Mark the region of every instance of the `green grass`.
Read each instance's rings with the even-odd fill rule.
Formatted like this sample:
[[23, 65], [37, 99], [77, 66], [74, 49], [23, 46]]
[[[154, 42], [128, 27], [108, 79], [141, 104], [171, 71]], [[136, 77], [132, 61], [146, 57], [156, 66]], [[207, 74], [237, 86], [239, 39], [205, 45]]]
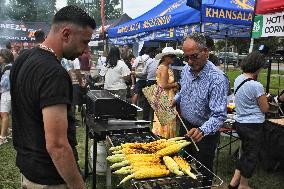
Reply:
[[13, 189], [20, 188], [20, 175], [19, 170], [15, 165], [15, 161], [16, 161], [15, 157], [16, 157], [15, 151], [12, 144], [12, 140], [8, 138], [9, 142], [5, 144], [0, 146], [0, 189]]
[[[249, 184], [255, 189], [283, 189], [284, 187], [284, 181], [283, 177], [284, 173], [283, 171], [267, 172], [264, 171], [261, 167], [262, 166], [258, 166], [252, 178], [250, 179]], [[226, 187], [230, 181], [230, 180], [234, 173], [235, 163], [236, 163], [234, 155], [230, 155], [229, 152], [229, 146], [226, 147], [220, 150], [220, 154], [218, 160], [219, 161], [218, 165], [218, 176], [223, 179], [224, 183], [221, 188], [226, 188]], [[232, 152], [235, 152], [238, 148], [240, 144], [238, 140], [237, 142], [233, 143], [232, 148]], [[221, 137], [221, 145], [226, 144], [230, 141], [228, 137]], [[215, 166], [216, 164], [217, 158], [215, 158]], [[216, 170], [216, 167], [213, 169]]]
[[[15, 164], [15, 151], [12, 145], [11, 139], [9, 139], [9, 143], [0, 146], [0, 189], [15, 189], [20, 188], [20, 174], [18, 169]], [[269, 173], [265, 172], [260, 168], [258, 168], [255, 174], [251, 180], [250, 179], [250, 184], [257, 189], [283, 189], [284, 185], [283, 172], [277, 172]], [[218, 174], [224, 181], [224, 184], [219, 188], [225, 188], [229, 182], [233, 173], [235, 166], [235, 162], [233, 158], [229, 154], [229, 148], [227, 147], [220, 151], [219, 159]], [[79, 164], [81, 168], [84, 168], [85, 137], [85, 128], [79, 127], [77, 130], [77, 134], [78, 144], [77, 148], [80, 156]], [[284, 77], [282, 76], [279, 82], [279, 77], [274, 75], [278, 73], [276, 71], [272, 71], [271, 84], [271, 88], [276, 88], [280, 87], [280, 90], [283, 89], [284, 83]], [[232, 69], [227, 73], [229, 78], [231, 82], [231, 86], [233, 86], [234, 79], [240, 74], [240, 69]], [[97, 188], [102, 189], [106, 189], [105, 182], [105, 176], [97, 176], [98, 183]], [[266, 70], [263, 70], [259, 77], [260, 82], [266, 87]], [[221, 137], [221, 144], [228, 142], [228, 137]], [[237, 141], [233, 146], [233, 151], [239, 146]], [[273, 89], [270, 93], [277, 94], [277, 90]], [[86, 182], [90, 187], [90, 179]], [[284, 70], [280, 74], [284, 75]]]
[[[280, 70], [279, 74], [278, 71], [274, 70], [273, 69], [271, 73], [270, 84], [270, 93], [273, 94], [278, 95], [280, 90], [280, 93], [284, 88], [284, 70]], [[235, 78], [241, 74], [241, 70], [237, 68], [238, 69], [230, 69], [227, 73], [227, 75], [230, 81], [231, 87], [231, 88], [233, 87]], [[265, 88], [266, 88], [267, 82], [267, 70], [262, 70], [260, 74], [259, 75], [258, 81], [260, 81], [264, 87]]]
[[[20, 187], [20, 174], [18, 169], [15, 165], [15, 151], [12, 145], [12, 141], [10, 139], [9, 143], [4, 145], [0, 147], [0, 189], [16, 189]], [[277, 172], [269, 173], [265, 172], [259, 167], [258, 167], [255, 174], [250, 181], [250, 183], [254, 188], [259, 189], [283, 189], [284, 185], [283, 172]], [[220, 152], [218, 160], [219, 161], [218, 172], [218, 176], [224, 180], [224, 184], [218, 188], [225, 189], [231, 178], [233, 174], [235, 166], [235, 161], [231, 154], [229, 156], [229, 147], [224, 147]], [[80, 157], [79, 163], [81, 168], [85, 167], [84, 166], [84, 158], [85, 132], [85, 128], [81, 127], [77, 129], [78, 149]], [[97, 176], [98, 183], [97, 186], [98, 189], [105, 189], [105, 176]], [[238, 148], [240, 142], [237, 142], [232, 145], [232, 153]], [[222, 145], [228, 142], [228, 137], [221, 137], [221, 145]], [[90, 182], [90, 178], [87, 183], [90, 189], [91, 180]], [[215, 157], [215, 162], [217, 161]]]

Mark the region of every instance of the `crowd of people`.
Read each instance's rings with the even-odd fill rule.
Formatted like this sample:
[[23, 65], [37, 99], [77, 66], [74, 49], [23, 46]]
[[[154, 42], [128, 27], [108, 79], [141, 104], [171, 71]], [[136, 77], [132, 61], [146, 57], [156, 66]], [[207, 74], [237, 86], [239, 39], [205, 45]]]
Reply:
[[[1, 96], [0, 105], [1, 130], [0, 141], [0, 146], [8, 142], [9, 115], [12, 114], [13, 145], [17, 153], [16, 164], [19, 168], [21, 173], [21, 184], [22, 188], [82, 189], [87, 188], [79, 171], [76, 134], [76, 111], [83, 103], [82, 95], [86, 90], [87, 85], [85, 77], [90, 75], [91, 63], [91, 53], [88, 44], [96, 24], [95, 20], [80, 8], [72, 5], [60, 9], [54, 16], [49, 34], [46, 36], [41, 30], [35, 33], [37, 43], [35, 48], [20, 51], [8, 44], [6, 49], [0, 49], [0, 62], [1, 66], [0, 89]], [[185, 136], [196, 142], [199, 152], [191, 146], [185, 149], [210, 170], [213, 170], [213, 162], [220, 133], [218, 131], [227, 117], [227, 97], [231, 92], [230, 83], [225, 73], [218, 67], [220, 64], [214, 55], [210, 54], [215, 42], [209, 37], [201, 33], [193, 33], [185, 38], [181, 50], [166, 46], [162, 49], [150, 47], [143, 47], [139, 56], [135, 57], [130, 49], [111, 46], [110, 50], [102, 53], [99, 58], [96, 65], [103, 80], [103, 88], [122, 99], [142, 107], [143, 111], [142, 119], [152, 121], [152, 133], [164, 138], [172, 138], [178, 136]], [[265, 121], [265, 114], [269, 109], [268, 101], [262, 85], [257, 79], [258, 75], [265, 64], [263, 55], [256, 51], [249, 54], [241, 64], [242, 74], [237, 77], [233, 85], [236, 105], [236, 130], [242, 142], [242, 154], [236, 165], [236, 169], [228, 188], [250, 189], [248, 181], [255, 169], [263, 137], [263, 125]], [[174, 119], [165, 125], [161, 125], [157, 116], [144, 95], [142, 89], [153, 84], [160, 86], [165, 92], [172, 105], [182, 117], [188, 132], [182, 126], [177, 133], [178, 120]], [[181, 74], [177, 76], [171, 66], [178, 62], [184, 66]], [[204, 183], [208, 186], [213, 175], [207, 175], [207, 170], [201, 170], [209, 179]], [[284, 96], [283, 91], [276, 100], [283, 103]]]

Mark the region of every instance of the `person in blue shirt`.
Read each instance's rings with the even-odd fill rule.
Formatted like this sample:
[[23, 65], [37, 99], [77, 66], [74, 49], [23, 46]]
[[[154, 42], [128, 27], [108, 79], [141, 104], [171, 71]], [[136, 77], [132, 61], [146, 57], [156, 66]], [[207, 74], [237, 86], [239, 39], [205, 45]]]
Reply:
[[235, 99], [236, 109], [235, 124], [237, 132], [242, 142], [241, 146], [242, 152], [241, 156], [236, 165], [236, 169], [233, 177], [228, 188], [231, 189], [250, 189], [248, 184], [248, 180], [252, 175], [257, 165], [258, 157], [260, 151], [263, 146], [262, 144], [264, 136], [264, 131], [263, 131], [265, 119], [265, 112], [268, 112], [269, 108], [267, 97], [264, 91], [263, 85], [257, 81], [257, 77], [259, 73], [266, 63], [265, 58], [260, 52], [256, 51], [251, 53], [242, 61], [241, 66], [243, 73], [235, 79], [234, 86]]
[[[229, 82], [224, 73], [211, 62], [207, 60], [209, 52], [206, 43], [206, 39], [204, 35], [200, 33], [194, 33], [193, 35], [187, 36], [183, 44], [184, 57], [184, 61], [187, 62], [182, 72], [180, 81], [181, 89], [176, 95], [173, 102], [173, 107], [177, 104], [179, 105], [181, 114], [189, 131], [188, 134], [182, 126], [180, 129], [180, 134], [181, 136], [185, 135], [191, 138], [196, 142], [200, 151], [197, 152], [191, 145], [186, 150], [191, 154], [199, 161], [209, 169], [212, 170], [214, 157], [219, 135], [218, 131], [226, 118], [227, 114], [227, 95], [229, 88]], [[200, 171], [207, 177], [206, 180], [212, 178], [212, 175], [207, 175], [207, 170], [204, 169]], [[209, 182], [204, 182], [204, 185], [211, 185], [211, 181]]]
[[9, 81], [10, 70], [12, 66], [13, 60], [14, 62], [14, 57], [12, 53], [9, 49], [0, 49], [0, 67], [1, 65], [0, 74], [0, 97], [1, 95], [0, 102], [0, 117], [1, 121], [0, 140], [0, 146], [8, 142], [7, 137], [8, 133], [9, 121], [9, 117], [11, 109], [11, 105], [10, 84], [10, 79]]

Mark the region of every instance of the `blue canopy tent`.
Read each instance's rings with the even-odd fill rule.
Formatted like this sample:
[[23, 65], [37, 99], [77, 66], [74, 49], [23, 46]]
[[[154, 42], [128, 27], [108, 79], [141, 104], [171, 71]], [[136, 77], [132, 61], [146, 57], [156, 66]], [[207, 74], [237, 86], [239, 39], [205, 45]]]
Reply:
[[[198, 24], [200, 21], [200, 13], [196, 10], [187, 6], [186, 5], [186, 0], [163, 0], [160, 4], [144, 14], [137, 18], [130, 21], [126, 23], [109, 29], [108, 32], [108, 36], [110, 39], [110, 41], [121, 41], [123, 38], [131, 41], [137, 39], [146, 39], [175, 40], [177, 36], [176, 37], [176, 33], [181, 33], [180, 30], [186, 30], [190, 27], [187, 25]], [[183, 28], [180, 27], [183, 26]]]
[[[201, 22], [205, 24], [210, 23], [211, 26], [214, 25], [215, 29], [211, 27], [209, 30], [205, 25], [204, 31], [214, 36], [211, 36], [216, 38], [221, 37], [250, 37], [250, 33], [252, 26], [253, 17], [253, 13], [255, 1], [253, 0], [202, 0], [202, 3], [200, 7], [196, 7], [201, 13]], [[194, 5], [194, 0], [188, 0], [187, 3], [188, 6]]]
[[132, 43], [136, 41], [163, 40], [180, 40], [189, 33], [200, 31], [200, 24], [204, 22], [204, 31], [214, 38], [237, 37], [249, 37], [252, 21], [253, 9], [245, 9], [242, 7], [249, 8], [253, 7], [254, 0], [249, 0], [249, 2], [253, 2], [253, 4], [240, 3], [240, 0], [225, 1], [219, 0], [205, 0], [200, 10], [192, 8], [186, 5], [188, 0], [163, 0], [160, 4], [139, 17], [121, 25], [108, 29], [108, 35], [110, 43], [119, 44]]

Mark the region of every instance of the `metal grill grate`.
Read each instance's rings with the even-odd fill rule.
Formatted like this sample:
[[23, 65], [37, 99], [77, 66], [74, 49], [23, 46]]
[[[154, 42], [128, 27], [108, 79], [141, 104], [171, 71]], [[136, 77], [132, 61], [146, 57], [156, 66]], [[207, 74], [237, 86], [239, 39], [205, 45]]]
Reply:
[[[172, 174], [168, 177], [157, 178], [153, 179], [138, 180], [132, 179], [130, 182], [132, 188], [135, 189], [194, 189], [198, 189], [212, 187], [212, 188], [220, 186], [224, 182], [220, 178], [185, 151], [183, 149], [181, 153], [185, 159], [189, 162], [192, 168], [192, 172], [197, 176], [197, 179], [195, 180], [188, 176], [177, 176]], [[107, 136], [107, 142], [109, 146], [116, 146], [126, 142], [135, 142], [132, 140], [136, 140], [138, 142], [148, 142], [160, 139], [156, 137], [156, 136], [149, 132], [145, 132], [141, 133], [133, 133], [121, 134], [111, 135]], [[201, 169], [205, 170], [206, 175], [202, 175], [200, 172]]]
[[[192, 172], [197, 175], [197, 180], [195, 180], [188, 176], [181, 176], [181, 177], [173, 175], [169, 177], [160, 178], [156, 179], [138, 180], [133, 179], [131, 182], [132, 186], [137, 189], [198, 189], [212, 187], [217, 187], [221, 185], [222, 185], [223, 181], [216, 175], [204, 166], [198, 161], [193, 157], [185, 151], [182, 152], [186, 154], [184, 157], [186, 157], [186, 160], [190, 163], [192, 168]], [[200, 171], [201, 169], [205, 169], [207, 173], [207, 176], [201, 174]], [[213, 179], [209, 179], [209, 177], [212, 177]]]

